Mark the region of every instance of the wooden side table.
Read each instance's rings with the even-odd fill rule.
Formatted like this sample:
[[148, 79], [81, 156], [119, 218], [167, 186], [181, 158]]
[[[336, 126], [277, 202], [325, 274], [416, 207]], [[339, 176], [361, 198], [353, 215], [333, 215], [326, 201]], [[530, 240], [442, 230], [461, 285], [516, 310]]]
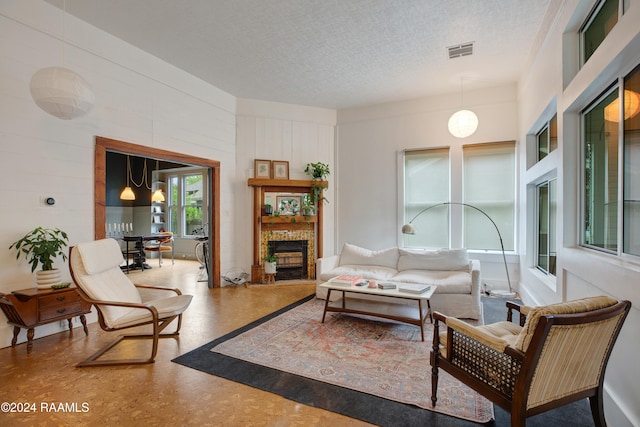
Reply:
[[0, 294], [0, 307], [7, 318], [9, 324], [14, 326], [12, 342], [11, 346], [15, 347], [21, 327], [27, 329], [27, 354], [31, 353], [33, 345], [34, 329], [38, 326], [57, 321], [68, 320], [69, 330], [72, 330], [72, 317], [79, 316], [86, 336], [88, 333], [85, 315], [90, 312], [91, 305], [80, 298], [74, 287], [55, 290], [31, 288], [14, 291], [10, 294]]

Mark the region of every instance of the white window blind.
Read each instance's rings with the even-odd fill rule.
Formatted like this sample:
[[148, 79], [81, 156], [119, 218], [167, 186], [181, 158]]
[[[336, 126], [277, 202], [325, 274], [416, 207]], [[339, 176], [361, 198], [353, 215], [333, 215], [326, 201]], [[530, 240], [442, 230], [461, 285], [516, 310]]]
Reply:
[[[498, 143], [468, 145], [463, 147], [463, 198], [465, 203], [475, 206], [485, 212], [496, 224], [502, 236], [505, 250], [515, 250], [515, 193], [516, 179], [515, 156], [515, 142], [503, 142]], [[500, 250], [499, 238], [493, 226], [485, 216], [473, 209], [464, 208], [464, 246], [469, 249]]]
[[[449, 200], [449, 162], [449, 149], [445, 148], [409, 151], [405, 151], [405, 181], [404, 185], [405, 191], [405, 223], [409, 222], [425, 208]], [[449, 218], [447, 206], [440, 206], [425, 212], [414, 220], [413, 224], [416, 229], [416, 235], [404, 235], [405, 247], [429, 247], [436, 248], [449, 247]]]

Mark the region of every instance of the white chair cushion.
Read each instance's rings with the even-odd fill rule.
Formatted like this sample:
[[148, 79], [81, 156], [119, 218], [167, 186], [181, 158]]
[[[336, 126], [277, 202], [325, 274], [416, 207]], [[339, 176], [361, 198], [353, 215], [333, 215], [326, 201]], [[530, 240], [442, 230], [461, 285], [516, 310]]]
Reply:
[[[90, 242], [77, 244], [72, 252], [70, 262], [72, 266], [77, 285], [91, 298], [95, 300], [132, 303], [142, 303], [140, 294], [133, 284], [122, 271], [119, 266], [123, 259], [119, 245], [112, 238]], [[112, 306], [101, 306], [106, 324], [112, 327], [118, 319], [128, 314], [132, 308]], [[85, 266], [85, 260], [91, 267], [95, 272], [90, 275]], [[101, 259], [95, 261], [94, 256]]]
[[391, 248], [375, 251], [345, 243], [343, 246], [340, 256], [339, 265], [357, 265], [380, 266], [396, 269], [398, 260], [398, 248]]
[[89, 274], [93, 274], [102, 272], [116, 266], [120, 266], [124, 260], [121, 249], [116, 240], [112, 239], [104, 239], [83, 243], [79, 243], [76, 247], [81, 257], [84, 266], [84, 270]]
[[442, 271], [469, 270], [470, 266], [466, 249], [446, 249], [422, 251], [415, 251], [403, 249], [399, 249], [399, 256], [397, 264], [398, 271], [409, 270], [433, 270]]
[[[174, 294], [174, 296], [167, 298], [149, 301], [144, 303], [155, 307], [158, 312], [158, 318], [164, 318], [181, 314], [189, 305], [192, 299], [192, 295], [178, 295]], [[114, 321], [110, 326], [120, 328], [152, 320], [152, 315], [150, 311], [146, 309], [134, 308], [127, 308], [128, 311]]]

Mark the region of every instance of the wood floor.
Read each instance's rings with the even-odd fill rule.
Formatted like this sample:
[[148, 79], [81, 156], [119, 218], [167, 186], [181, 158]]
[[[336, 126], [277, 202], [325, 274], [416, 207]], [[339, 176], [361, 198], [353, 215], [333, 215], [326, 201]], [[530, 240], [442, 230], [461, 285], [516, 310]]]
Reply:
[[[180, 338], [162, 338], [155, 363], [141, 366], [76, 368], [75, 365], [118, 336], [118, 332], [103, 332], [96, 323], [90, 324], [88, 338], [75, 320], [72, 333], [66, 332], [39, 338], [37, 329], [32, 354], [26, 355], [26, 344], [0, 349], [0, 402], [14, 402], [17, 409], [29, 404], [30, 413], [0, 413], [0, 426], [297, 426], [364, 426], [368, 424], [323, 410], [299, 404], [284, 398], [173, 363], [171, 359], [315, 292], [314, 284], [287, 284], [242, 286], [208, 289], [205, 282], [198, 282], [198, 264], [190, 261], [165, 262], [163, 268], [158, 268], [155, 260], [151, 260], [152, 270], [132, 272], [129, 277], [135, 282], [175, 287], [195, 296], [184, 316]], [[149, 341], [136, 341], [120, 344], [116, 355], [150, 351]]]

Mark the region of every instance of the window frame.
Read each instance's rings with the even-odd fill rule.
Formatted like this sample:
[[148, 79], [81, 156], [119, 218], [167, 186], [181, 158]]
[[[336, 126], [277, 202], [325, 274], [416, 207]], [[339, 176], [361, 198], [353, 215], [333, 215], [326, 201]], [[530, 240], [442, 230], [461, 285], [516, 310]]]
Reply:
[[579, 39], [579, 50], [580, 66], [584, 66], [597, 50], [600, 45], [604, 42], [611, 31], [617, 24], [619, 22], [625, 8], [623, 0], [615, 0], [617, 13], [616, 16], [616, 21], [613, 25], [600, 41], [589, 57], [586, 57], [586, 47], [585, 34], [591, 27], [591, 26], [598, 17], [608, 0], [598, 0], [589, 13], [586, 19], [578, 31]]
[[[551, 272], [551, 254], [552, 240], [557, 238], [557, 223], [555, 215], [552, 215], [553, 211], [551, 207], [551, 185], [554, 184], [555, 188], [554, 194], [556, 198], [556, 210], [557, 208], [557, 198], [558, 192], [557, 185], [558, 181], [557, 177], [553, 177], [540, 182], [535, 185], [536, 194], [535, 237], [535, 268], [547, 276], [557, 277], [557, 247], [555, 253], [555, 261], [554, 272]], [[547, 251], [546, 255], [547, 259], [547, 267], [546, 269], [540, 265], [540, 223], [541, 219], [540, 210], [540, 188], [546, 185], [547, 191]], [[552, 222], [553, 220], [555, 233], [552, 233]]]
[[[209, 202], [207, 199], [208, 175], [205, 170], [198, 168], [196, 169], [180, 170], [166, 173], [165, 178], [167, 187], [166, 214], [166, 218], [167, 230], [173, 232], [175, 236], [186, 238], [194, 238], [194, 235], [186, 233], [186, 208], [191, 206], [186, 204], [186, 200], [185, 181], [188, 177], [200, 175], [202, 178], [203, 196], [201, 209], [202, 211], [203, 225], [204, 225]], [[173, 191], [173, 178], [177, 181], [176, 201], [174, 200]], [[176, 217], [177, 230], [173, 230], [174, 216]]]

